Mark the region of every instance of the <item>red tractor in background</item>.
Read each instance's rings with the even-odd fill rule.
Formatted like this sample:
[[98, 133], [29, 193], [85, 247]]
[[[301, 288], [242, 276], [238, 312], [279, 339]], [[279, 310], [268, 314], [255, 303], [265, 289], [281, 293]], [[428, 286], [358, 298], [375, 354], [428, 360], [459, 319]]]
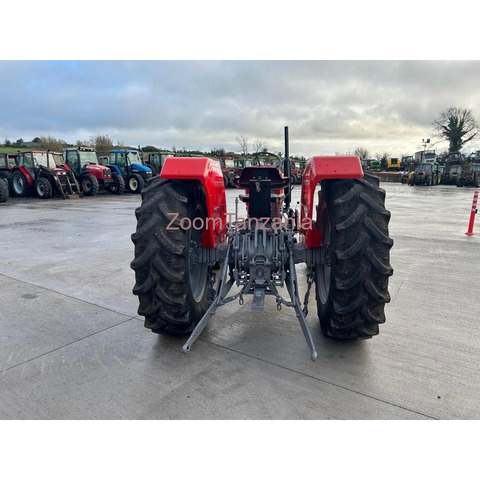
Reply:
[[28, 151], [16, 153], [16, 164], [12, 169], [9, 178], [11, 190], [15, 196], [23, 197], [34, 193], [40, 198], [46, 199], [51, 198], [54, 194], [58, 194], [65, 198], [74, 193], [81, 195], [79, 186], [72, 172], [62, 167], [63, 163], [63, 157], [62, 153], [50, 151]]
[[214, 159], [219, 161], [222, 173], [224, 179], [224, 183], [225, 187], [236, 187], [236, 177], [238, 177], [237, 171], [237, 167], [234, 158], [230, 157], [217, 157]]
[[100, 188], [115, 194], [122, 194], [125, 190], [125, 184], [123, 178], [117, 173], [112, 173], [110, 168], [99, 164], [96, 153], [94, 148], [81, 146], [64, 149], [65, 163], [63, 167], [72, 171], [79, 184], [84, 195], [89, 196], [96, 196]]
[[[223, 174], [218, 162], [207, 158], [184, 158], [180, 164], [167, 159], [161, 173], [142, 193], [142, 204], [136, 209], [137, 231], [131, 236], [136, 250], [131, 266], [135, 273], [136, 282], [132, 292], [139, 298], [138, 314], [145, 317], [145, 326], [157, 334], [190, 335], [183, 348], [187, 353], [220, 306], [236, 300], [242, 305], [246, 296], [252, 296], [252, 310], [263, 310], [266, 295], [274, 297], [278, 309], [292, 307], [300, 324], [313, 360], [317, 358], [316, 348], [306, 319], [311, 289], [315, 291], [318, 317], [323, 334], [333, 339], [351, 340], [369, 338], [379, 333], [379, 325], [385, 321], [384, 307], [389, 300], [388, 281], [393, 272], [390, 263], [390, 250], [393, 244], [388, 231], [390, 213], [385, 207], [385, 193], [374, 176], [363, 172], [358, 156], [314, 157], [307, 163], [303, 176], [300, 213], [291, 209], [291, 175], [288, 148], [288, 127], [285, 127], [285, 156], [282, 173], [279, 156], [270, 153], [273, 163], [243, 168], [238, 184], [246, 192], [237, 198], [235, 215], [227, 211]], [[307, 289], [302, 306], [296, 268], [299, 263], [307, 264]], [[238, 200], [247, 204], [248, 218], [238, 217]], [[218, 263], [221, 267], [218, 279], [213, 269]], [[238, 291], [228, 295], [234, 284]], [[282, 287], [287, 289], [288, 297], [283, 296]]]
[[292, 182], [295, 184], [301, 184], [302, 182], [303, 173], [306, 165], [306, 160], [294, 159], [292, 159], [291, 162], [292, 163], [291, 170]]

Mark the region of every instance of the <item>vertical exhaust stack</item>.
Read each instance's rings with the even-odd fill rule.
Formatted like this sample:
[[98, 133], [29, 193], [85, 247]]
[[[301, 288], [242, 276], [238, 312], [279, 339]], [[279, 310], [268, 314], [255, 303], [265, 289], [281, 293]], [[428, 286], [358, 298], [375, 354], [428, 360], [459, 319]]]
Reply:
[[[284, 172], [284, 176], [288, 178], [290, 182], [291, 174], [291, 167], [289, 157], [289, 143], [288, 126], [284, 126], [285, 147], [285, 151]], [[289, 182], [289, 185], [285, 189], [285, 208], [288, 213], [288, 209], [289, 211], [291, 200], [291, 190], [292, 188]]]

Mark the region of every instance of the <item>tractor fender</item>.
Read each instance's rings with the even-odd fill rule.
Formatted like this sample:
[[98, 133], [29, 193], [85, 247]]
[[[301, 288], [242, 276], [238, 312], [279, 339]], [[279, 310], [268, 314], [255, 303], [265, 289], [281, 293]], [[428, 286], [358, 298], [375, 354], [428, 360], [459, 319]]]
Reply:
[[[317, 186], [320, 181], [325, 180], [357, 178], [363, 178], [364, 175], [360, 160], [358, 156], [315, 156], [307, 163], [303, 174], [301, 196], [301, 223], [302, 227], [301, 232], [305, 237], [305, 245], [307, 249], [320, 247], [321, 243], [320, 232], [313, 225], [311, 221], [313, 218], [314, 194]], [[313, 228], [304, 228], [303, 226], [311, 224]]]
[[164, 179], [171, 179], [187, 181], [192, 180], [199, 181], [202, 185], [204, 189], [206, 198], [207, 219], [207, 229], [202, 232], [202, 246], [216, 248], [218, 244], [226, 241], [226, 226], [227, 220], [226, 201], [224, 179], [219, 162], [205, 157], [167, 157], [161, 172], [160, 177]]

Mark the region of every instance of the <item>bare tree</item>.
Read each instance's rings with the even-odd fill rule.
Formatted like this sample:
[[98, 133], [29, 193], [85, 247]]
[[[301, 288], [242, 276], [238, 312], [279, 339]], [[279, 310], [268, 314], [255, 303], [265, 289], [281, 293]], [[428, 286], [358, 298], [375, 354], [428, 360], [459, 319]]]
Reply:
[[362, 160], [366, 159], [369, 157], [369, 153], [367, 149], [363, 147], [357, 147], [352, 154], [357, 156]]
[[242, 136], [236, 138], [236, 142], [237, 142], [240, 148], [240, 153], [245, 156], [248, 155], [248, 140], [246, 137]]
[[463, 108], [453, 107], [449, 107], [442, 111], [433, 122], [434, 129], [439, 137], [449, 142], [449, 152], [458, 152], [467, 143], [477, 136], [479, 127], [478, 123], [475, 119], [471, 110]]
[[258, 153], [262, 151], [262, 150], [266, 150], [266, 144], [263, 144], [265, 143], [258, 139], [252, 144], [252, 147], [255, 153]]

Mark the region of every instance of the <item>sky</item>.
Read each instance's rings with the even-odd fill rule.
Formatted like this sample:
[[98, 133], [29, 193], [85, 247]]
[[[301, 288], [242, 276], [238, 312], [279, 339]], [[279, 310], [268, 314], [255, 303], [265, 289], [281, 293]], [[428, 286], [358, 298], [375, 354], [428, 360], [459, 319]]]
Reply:
[[[161, 148], [183, 148], [207, 151], [216, 148], [239, 152], [240, 148], [236, 139], [244, 135], [252, 145], [258, 139], [272, 151], [283, 151], [283, 126], [289, 125], [290, 154], [307, 156], [351, 153], [358, 147], [366, 148], [370, 153], [386, 152], [393, 156], [412, 153], [423, 148], [422, 139], [429, 137], [435, 144], [432, 122], [444, 108], [454, 106], [471, 109], [476, 118], [480, 118], [480, 61], [324, 60], [302, 61], [220, 61], [210, 60], [178, 61], [174, 60], [92, 61], [24, 61], [2, 60], [0, 67], [0, 141], [22, 139], [30, 142], [35, 136], [52, 136], [72, 143], [98, 135], [107, 135], [113, 140], [133, 146], [152, 145]], [[467, 152], [480, 147], [480, 139], [466, 146]], [[435, 146], [439, 151], [448, 147], [444, 141]]]

